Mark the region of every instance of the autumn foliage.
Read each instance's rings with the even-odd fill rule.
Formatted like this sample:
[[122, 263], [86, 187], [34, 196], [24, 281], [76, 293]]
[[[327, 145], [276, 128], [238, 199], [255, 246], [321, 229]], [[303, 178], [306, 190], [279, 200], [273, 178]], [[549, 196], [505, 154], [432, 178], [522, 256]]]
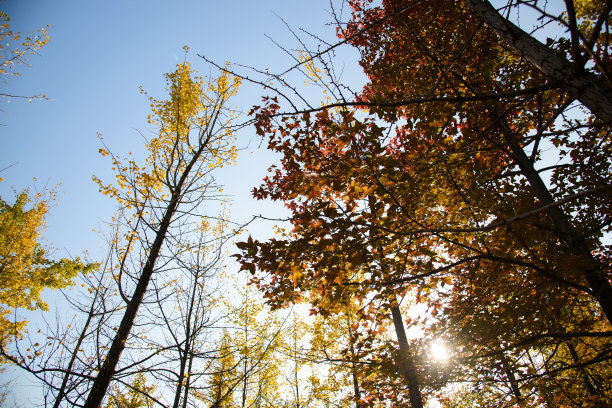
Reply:
[[41, 234], [45, 227], [45, 220], [50, 206], [53, 202], [54, 192], [31, 194], [26, 190], [17, 194], [12, 204], [0, 198], [0, 345], [4, 346], [23, 335], [26, 320], [9, 316], [18, 308], [29, 310], [48, 310], [48, 305], [41, 297], [41, 292], [45, 289], [59, 289], [72, 285], [78, 273], [89, 273], [97, 266], [93, 264], [84, 264], [79, 258], [54, 260], [50, 249], [43, 245]]
[[[453, 359], [441, 370], [421, 357], [418, 375], [426, 395], [435, 396], [448, 381], [471, 383], [463, 392], [464, 406], [535, 406], [595, 406], [610, 401], [610, 322], [612, 317], [609, 232], [611, 204], [609, 105], [593, 107], [576, 92], [574, 78], [579, 74], [610, 94], [607, 33], [599, 34], [608, 12], [603, 2], [575, 2], [564, 17], [548, 24], [560, 24], [568, 33], [530, 48], [523, 45], [520, 28], [512, 26], [516, 41], [507, 41], [494, 22], [502, 16], [485, 1], [383, 1], [379, 7], [368, 1], [351, 1], [352, 20], [339, 28], [339, 37], [358, 49], [369, 81], [355, 100], [292, 113], [274, 98], [264, 99], [264, 106], [254, 108], [258, 133], [267, 140], [269, 148], [283, 155], [280, 163], [254, 192], [255, 198], [281, 200], [291, 211], [291, 229], [268, 241], [250, 240], [241, 244], [238, 258], [271, 304], [277, 307], [303, 300], [311, 303], [313, 314], [337, 314], [339, 305], [353, 298], [360, 304], [362, 347], [368, 347], [368, 361], [362, 360], [363, 367], [393, 361], [392, 354], [378, 341], [394, 304], [419, 305], [427, 311], [406, 321], [423, 331], [424, 337], [411, 343], [415, 354], [422, 356], [434, 340], [443, 339], [453, 348]], [[402, 405], [401, 379], [381, 368], [376, 377], [366, 377], [361, 405], [390, 399]], [[537, 52], [548, 52], [573, 74], [562, 82], [537, 63]], [[524, 7], [507, 5], [507, 13], [524, 11]], [[380, 394], [381, 384], [390, 384], [387, 392]]]
[[[98, 152], [110, 160], [115, 177], [110, 182], [93, 177], [101, 192], [117, 201], [107, 259], [98, 275], [86, 276], [82, 292], [92, 303], [71, 302], [85, 316], [78, 331], [58, 330], [22, 353], [7, 354], [4, 344], [22, 334], [24, 322], [8, 320], [8, 308], [46, 309], [39, 292], [45, 287], [60, 288], [70, 284], [78, 271], [92, 268], [77, 261], [53, 261], [38, 241], [48, 203], [25, 192], [17, 195], [14, 205], [0, 200], [0, 350], [5, 358], [41, 379], [56, 403], [94, 408], [167, 406], [254, 407], [591, 407], [612, 406], [612, 137], [612, 59], [610, 55], [610, 2], [601, 0], [492, 2], [481, 0], [349, 0], [331, 12], [337, 24], [336, 44], [309, 34], [315, 48], [289, 28], [299, 42], [293, 66], [279, 75], [253, 67], [247, 76], [234, 71], [249, 67], [225, 65], [217, 78], [200, 78], [186, 60], [165, 76], [169, 97], [159, 100], [146, 94], [151, 109], [145, 159], [117, 156], [105, 145]], [[228, 242], [264, 215], [243, 226], [229, 220], [215, 172], [234, 163], [238, 152], [234, 130], [250, 126], [280, 161], [251, 193], [258, 200], [274, 200], [287, 207], [289, 219], [277, 219], [274, 238], [249, 237], [236, 244], [241, 283], [230, 289], [232, 265], [224, 262]], [[243, 80], [274, 93], [252, 108], [249, 121], [236, 125], [237, 111], [228, 105]], [[333, 57], [345, 44], [357, 52], [366, 82], [355, 91], [343, 83]], [[0, 60], [0, 75], [12, 75], [10, 58], [22, 58], [47, 43], [44, 29]], [[290, 82], [297, 72], [323, 93], [314, 103], [310, 92]], [[7, 16], [0, 12], [0, 38], [19, 40], [9, 29]]]

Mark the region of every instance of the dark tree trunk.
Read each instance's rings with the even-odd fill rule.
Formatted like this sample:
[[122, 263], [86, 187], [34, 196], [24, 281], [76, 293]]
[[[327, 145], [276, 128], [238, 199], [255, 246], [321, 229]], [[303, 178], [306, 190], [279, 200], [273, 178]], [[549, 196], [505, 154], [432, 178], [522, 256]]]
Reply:
[[568, 349], [575, 365], [579, 366], [578, 370], [579, 370], [585, 386], [590, 396], [599, 395], [599, 393], [592, 383], [590, 378], [585, 368], [580, 366], [581, 362], [577, 352], [574, 346], [570, 340], [567, 344]]
[[128, 338], [140, 305], [142, 301], [154, 271], [156, 261], [159, 255], [172, 219], [179, 204], [183, 188], [193, 167], [199, 159], [207, 145], [210, 137], [204, 140], [185, 167], [177, 184], [172, 190], [172, 195], [161, 222], [135, 290], [128, 304], [114, 340], [98, 375], [94, 381], [91, 389], [83, 408], [96, 408], [100, 407]]
[[502, 351], [501, 360], [502, 366], [508, 380], [511, 389], [518, 403], [521, 404], [522, 398], [520, 390], [516, 378], [507, 358]]
[[[555, 226], [555, 233], [569, 248], [572, 253], [580, 257], [582, 261], [581, 270], [586, 281], [608, 320], [612, 325], [612, 288], [600, 265], [590, 251], [585, 241], [576, 231], [563, 210], [556, 206], [552, 206], [546, 211]], [[555, 202], [548, 188], [515, 137], [504, 118], [497, 117], [505, 140], [512, 152], [513, 159], [519, 167], [541, 205], [546, 206]]]
[[423, 403], [421, 394], [414, 360], [413, 356], [409, 352], [407, 339], [400, 310], [398, 306], [392, 306], [391, 309], [393, 321], [400, 350], [400, 367], [401, 373], [405, 378], [408, 384], [409, 396], [412, 408], [423, 408]]
[[143, 299], [149, 283], [154, 271], [154, 267], [164, 241], [172, 217], [178, 203], [178, 197], [175, 195], [167, 209], [153, 244], [133, 295], [128, 304], [124, 315], [112, 344], [98, 375], [95, 380], [83, 408], [96, 408], [100, 407], [114, 373], [132, 327], [140, 305]]

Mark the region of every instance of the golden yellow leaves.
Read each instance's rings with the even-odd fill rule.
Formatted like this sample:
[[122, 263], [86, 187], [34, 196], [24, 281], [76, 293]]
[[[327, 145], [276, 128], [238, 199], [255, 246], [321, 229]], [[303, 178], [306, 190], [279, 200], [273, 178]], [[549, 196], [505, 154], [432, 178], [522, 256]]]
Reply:
[[[310, 78], [310, 81], [315, 84], [323, 80], [321, 73], [322, 73], [321, 69], [316, 66], [313, 58], [308, 54], [299, 50], [298, 55], [298, 59], [306, 71], [306, 72]], [[304, 83], [307, 85], [307, 82]]]
[[26, 322], [9, 322], [4, 316], [11, 311], [3, 307], [47, 310], [47, 304], [39, 297], [44, 288], [62, 288], [70, 285], [79, 271], [92, 269], [94, 265], [84, 266], [78, 259], [74, 260], [63, 259], [56, 261], [49, 260], [47, 252], [40, 244], [40, 234], [44, 230], [45, 220], [49, 205], [54, 199], [55, 195], [53, 191], [32, 195], [26, 190], [17, 194], [13, 205], [0, 199], [0, 342], [6, 341], [9, 335], [18, 335], [22, 330]]
[[[32, 66], [26, 63], [25, 58], [28, 55], [33, 55], [43, 46], [48, 43], [49, 39], [48, 34], [48, 29], [49, 25], [45, 28], [39, 30], [32, 35], [26, 36], [23, 40], [21, 33], [12, 31], [9, 24], [10, 18], [6, 13], [0, 11], [0, 51], [0, 75], [7, 75], [18, 76], [19, 72], [13, 71], [20, 65]], [[12, 46], [9, 42], [20, 42]]]
[[302, 272], [298, 270], [294, 270], [294, 271], [291, 276], [291, 279], [293, 283], [294, 287], [297, 287], [297, 283], [300, 277], [304, 275], [303, 274]]
[[135, 375], [130, 385], [122, 389], [117, 386], [113, 388], [109, 396], [106, 408], [148, 408], [154, 406], [154, 401], [147, 395], [152, 395], [157, 388], [153, 385], [148, 385], [146, 375], [142, 372]]

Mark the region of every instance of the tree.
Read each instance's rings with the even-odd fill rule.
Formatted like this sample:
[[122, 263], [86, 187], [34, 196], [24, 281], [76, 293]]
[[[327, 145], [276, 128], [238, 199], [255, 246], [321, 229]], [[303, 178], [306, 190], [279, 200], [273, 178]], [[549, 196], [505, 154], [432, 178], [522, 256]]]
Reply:
[[[292, 213], [293, 231], [281, 239], [245, 242], [239, 259], [274, 306], [309, 296], [317, 312], [324, 312], [337, 300], [351, 295], [378, 300], [390, 310], [395, 300], [408, 293], [428, 306], [430, 317], [423, 328], [430, 339], [444, 335], [455, 345], [463, 373], [473, 369], [467, 378], [456, 371], [452, 375], [479, 384], [508, 384], [496, 401], [528, 398], [543, 405], [554, 388], [556, 403], [572, 405], [609, 398], [609, 392], [592, 381], [594, 374], [608, 376], [612, 289], [609, 281], [610, 247], [604, 238], [610, 227], [610, 133], [605, 105], [610, 95], [608, 25], [610, 6], [604, 2], [566, 2], [566, 14], [555, 15], [536, 4], [511, 1], [502, 12], [521, 16], [527, 6], [540, 13], [543, 24], [559, 23], [567, 32], [543, 45], [512, 24], [485, 1], [431, 1], [383, 1], [379, 7], [368, 1], [353, 1], [350, 23], [338, 28], [342, 40], [358, 48], [369, 82], [353, 100], [340, 99], [322, 107], [283, 111], [277, 98], [265, 98], [263, 106], [255, 107], [258, 133], [268, 139], [268, 147], [282, 155], [281, 164], [253, 194], [257, 197], [284, 201]], [[305, 65], [320, 62], [319, 72], [335, 80], [324, 52], [306, 52]], [[559, 352], [571, 337], [593, 352], [585, 355]], [[537, 362], [558, 360], [564, 363], [546, 368]], [[558, 381], [558, 373], [583, 381]], [[338, 82], [325, 85], [341, 96]], [[541, 51], [550, 59], [548, 67], [536, 54]], [[551, 152], [561, 159], [554, 164], [547, 159]], [[422, 366], [418, 376], [430, 378]], [[592, 91], [601, 97], [585, 96]]]
[[[170, 96], [168, 100], [162, 101], [150, 98], [153, 111], [148, 120], [158, 128], [157, 136], [150, 140], [147, 146], [149, 154], [144, 165], [140, 166], [130, 159], [123, 163], [116, 157], [112, 156], [117, 175], [117, 185], [106, 185], [99, 181], [102, 192], [115, 197], [124, 209], [134, 211], [133, 216], [124, 217], [128, 226], [126, 252], [130, 252], [135, 241], [140, 243], [143, 253], [137, 271], [127, 273], [124, 264], [118, 272], [118, 279], [124, 278], [126, 273], [134, 278], [136, 283], [132, 295], [128, 298], [125, 312], [112, 343], [89, 394], [84, 406], [94, 408], [101, 404], [127, 342], [139, 308], [147, 291], [150, 282], [157, 270], [156, 265], [164, 244], [178, 240], [171, 235], [171, 227], [178, 222], [184, 223], [190, 214], [194, 214], [208, 194], [219, 194], [219, 188], [214, 182], [210, 171], [234, 161], [236, 152], [232, 142], [231, 114], [226, 106], [230, 97], [235, 94], [240, 81], [225, 74], [207, 82], [202, 78], [194, 75], [188, 62], [178, 65], [175, 71], [166, 75]], [[103, 155], [110, 154], [106, 149], [100, 149]]]
[[230, 388], [234, 390], [233, 403], [235, 407], [246, 408], [253, 406], [264, 407], [280, 406], [281, 391], [279, 385], [279, 376], [284, 362], [276, 354], [280, 346], [286, 330], [285, 323], [278, 315], [272, 314], [251, 287], [238, 290], [240, 303], [228, 305], [229, 310], [228, 319], [233, 328], [231, 347], [236, 363], [234, 371], [234, 378]]
[[93, 264], [85, 264], [78, 259], [72, 260], [64, 258], [56, 261], [51, 259], [49, 251], [41, 245], [41, 234], [44, 229], [49, 206], [55, 198], [52, 191], [47, 194], [39, 193], [33, 196], [26, 190], [16, 195], [15, 201], [12, 205], [0, 198], [0, 344], [3, 348], [12, 340], [19, 338], [25, 330], [26, 320], [16, 318], [12, 321], [7, 317], [18, 308], [30, 310], [48, 310], [48, 306], [41, 297], [41, 293], [45, 288], [58, 289], [72, 285], [78, 273], [87, 273], [97, 266]]
[[[385, 20], [386, 27], [404, 25], [410, 18], [410, 25], [405, 29], [397, 32], [399, 41], [390, 42], [404, 63], [409, 55], [419, 56], [409, 64], [430, 66], [418, 84], [407, 84], [404, 77], [407, 66], [392, 72], [382, 61], [391, 56], [386, 45], [383, 49], [387, 54], [378, 59], [370, 51], [380, 46], [378, 34], [359, 36], [354, 43], [366, 50], [362, 62], [365, 70], [373, 74], [374, 81], [367, 89], [368, 98], [404, 99], [425, 93], [429, 85], [444, 99], [449, 95], [462, 98], [462, 93], [468, 92], [476, 101], [463, 103], [460, 107], [447, 104], [432, 117], [429, 110], [423, 110], [424, 105], [402, 108], [402, 115], [422, 122], [449, 121], [447, 125], [437, 129], [422, 129], [432, 132], [456, 132], [457, 127], [463, 127], [462, 136], [469, 129], [497, 144], [494, 158], [508, 161], [506, 165], [517, 167], [533, 196], [544, 206], [552, 206], [545, 211], [553, 223], [557, 240], [562, 241], [570, 252], [584, 260], [583, 275], [608, 318], [612, 320], [612, 289], [591, 249], [564, 211], [554, 204], [557, 200], [533, 165], [541, 159], [540, 146], [547, 141], [558, 147], [562, 145], [569, 147], [564, 138], [573, 133], [583, 138], [605, 138], [606, 130], [596, 123], [588, 124], [574, 132], [568, 122], [565, 131], [556, 129], [557, 119], [567, 117], [575, 95], [566, 82], [556, 83], [556, 77], [541, 77], [539, 65], [531, 66], [500, 44], [492, 30], [485, 26], [458, 2], [447, 3], [442, 10], [435, 1], [416, 7], [390, 2], [382, 9], [374, 9], [369, 17], [363, 16], [362, 22], [368, 20], [380, 10], [393, 18]], [[584, 44], [584, 50], [577, 44], [568, 50], [569, 39], [552, 40], [547, 52], [560, 55], [573, 54], [575, 71], [583, 70], [585, 76], [593, 76], [588, 71], [599, 72], [605, 79], [608, 69], [593, 52], [599, 37], [604, 56], [608, 51], [594, 20], [605, 19], [608, 15], [607, 7], [602, 4], [595, 6], [587, 13], [576, 17], [573, 2], [567, 2], [569, 21], [560, 21], [570, 32], [571, 41], [575, 43], [580, 38], [592, 37], [593, 43]], [[592, 167], [578, 169], [566, 166], [551, 168], [553, 180], [560, 174], [573, 181], [582, 173], [599, 178], [599, 171]], [[424, 31], [436, 30], [443, 35], [434, 38], [447, 41], [447, 47], [424, 45]], [[582, 189], [605, 188], [607, 182], [600, 178], [596, 181], [573, 183], [574, 193]], [[439, 16], [443, 9], [447, 15], [444, 19], [445, 31], [439, 26], [426, 28], [427, 19]], [[532, 92], [517, 99], [506, 99], [502, 93], [523, 88]], [[586, 153], [603, 164], [605, 160], [599, 146]], [[392, 87], [382, 85], [377, 78], [394, 82], [399, 80], [401, 85], [388, 92]], [[440, 71], [435, 66], [446, 66], [451, 74], [439, 78]], [[411, 14], [418, 10], [427, 18], [411, 19]], [[585, 32], [581, 32], [572, 19], [580, 18]], [[556, 190], [572, 191], [567, 185], [563, 186], [557, 181]], [[562, 148], [558, 153], [573, 162], [570, 152], [564, 152]], [[467, 2], [473, 10], [475, 3], [488, 4], [488, 2]], [[472, 25], [459, 27], [466, 18]], [[492, 82], [484, 75], [493, 75], [497, 80]], [[593, 67], [584, 68], [590, 57]], [[474, 113], [483, 113], [479, 120], [474, 117]], [[526, 153], [527, 144], [533, 148], [531, 153]], [[466, 61], [465, 69], [455, 67]], [[543, 85], [552, 89], [538, 91]], [[491, 99], [478, 101], [488, 94]], [[608, 86], [601, 82], [597, 88]], [[467, 58], [475, 58], [470, 65]], [[603, 115], [599, 120], [609, 120]], [[502, 148], [507, 152], [499, 155]]]
[[344, 304], [338, 305], [338, 310], [333, 314], [326, 316], [317, 315], [310, 329], [310, 349], [306, 358], [319, 366], [327, 366], [328, 375], [323, 376], [320, 369], [311, 379], [313, 386], [313, 395], [318, 401], [332, 402], [337, 406], [349, 407], [354, 406], [359, 407], [364, 393], [363, 389], [366, 367], [374, 361], [374, 353], [371, 349], [360, 346], [360, 341], [364, 336], [360, 333], [367, 330], [367, 324], [358, 321], [359, 307], [354, 301], [349, 301]]
[[80, 274], [75, 280], [76, 284], [61, 293], [65, 296], [65, 308], [71, 311], [65, 314], [71, 316], [66, 322], [58, 312], [53, 320], [43, 316], [44, 325], [39, 324], [36, 333], [31, 327], [25, 339], [21, 339], [13, 344], [10, 350], [2, 351], [2, 356], [21, 369], [37, 379], [42, 386], [45, 405], [51, 405], [56, 408], [62, 404], [77, 405], [89, 389], [89, 383], [94, 378], [110, 336], [115, 334], [112, 330], [113, 317], [123, 308], [112, 278], [114, 249], [111, 243], [106, 261], [89, 273]]

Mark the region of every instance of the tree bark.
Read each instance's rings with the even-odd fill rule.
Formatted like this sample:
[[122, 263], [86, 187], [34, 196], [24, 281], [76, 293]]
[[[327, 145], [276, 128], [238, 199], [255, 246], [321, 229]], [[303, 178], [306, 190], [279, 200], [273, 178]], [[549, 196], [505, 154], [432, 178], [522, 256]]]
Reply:
[[571, 356], [574, 363], [577, 366], [584, 383], [586, 389], [591, 396], [600, 395], [594, 386], [585, 368], [581, 366], [581, 361], [575, 348], [571, 340], [566, 343]]
[[605, 121], [612, 121], [612, 89], [608, 86], [594, 74], [586, 70], [581, 62], [571, 62], [518, 27], [498, 13], [489, 1], [477, 0], [465, 0], [466, 4], [476, 16], [493, 29], [501, 39], [534, 65], [545, 75], [585, 106], [599, 119]]
[[351, 372], [352, 376], [353, 384], [354, 397], [356, 402], [356, 408], [359, 408], [359, 401], [361, 398], [361, 396], [357, 371], [356, 359], [356, 355], [354, 345], [354, 334], [352, 328], [352, 321], [348, 315], [347, 318], [347, 323], [349, 334], [349, 339], [351, 358]]
[[414, 361], [413, 357], [409, 352], [407, 339], [399, 306], [392, 306], [391, 309], [393, 321], [400, 350], [400, 366], [401, 372], [407, 381], [411, 406], [413, 408], [423, 408], [423, 403]]

